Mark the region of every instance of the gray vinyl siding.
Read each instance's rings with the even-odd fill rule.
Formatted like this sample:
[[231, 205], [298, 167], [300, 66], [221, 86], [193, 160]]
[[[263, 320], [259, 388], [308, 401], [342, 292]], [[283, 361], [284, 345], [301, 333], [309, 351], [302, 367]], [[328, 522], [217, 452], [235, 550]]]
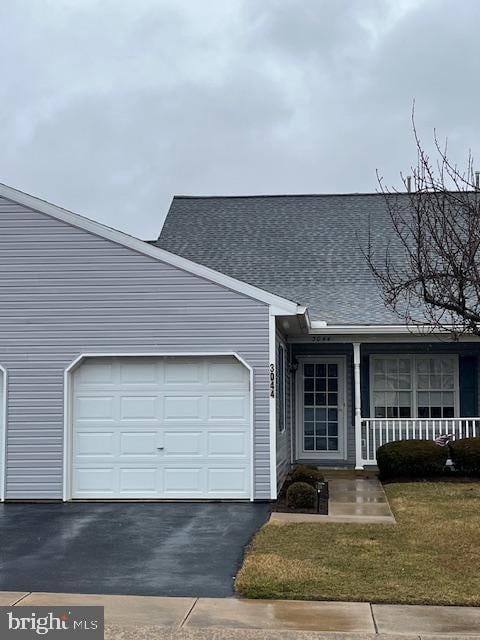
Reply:
[[64, 370], [81, 353], [213, 352], [236, 351], [254, 370], [254, 446], [255, 498], [270, 498], [268, 358], [268, 306], [243, 295], [70, 225], [0, 198], [0, 363], [8, 370], [8, 392], [6, 480], [6, 499], [57, 499], [62, 497], [63, 472]]

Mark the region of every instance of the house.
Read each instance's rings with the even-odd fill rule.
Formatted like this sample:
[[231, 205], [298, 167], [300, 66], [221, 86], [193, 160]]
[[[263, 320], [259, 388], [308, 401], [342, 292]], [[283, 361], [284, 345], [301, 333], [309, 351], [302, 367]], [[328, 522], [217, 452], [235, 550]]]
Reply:
[[1, 500], [70, 499], [194, 499], [273, 500], [291, 462], [306, 461], [325, 467], [362, 468], [374, 464], [377, 446], [397, 438], [431, 437], [447, 431], [463, 437], [479, 433], [478, 342], [474, 337], [455, 342], [410, 330], [385, 308], [360, 249], [370, 220], [375, 241], [384, 245], [392, 231], [382, 195], [370, 195], [174, 198], [159, 240], [144, 242], [6, 186], [0, 186], [0, 289], [2, 328], [0, 332]]

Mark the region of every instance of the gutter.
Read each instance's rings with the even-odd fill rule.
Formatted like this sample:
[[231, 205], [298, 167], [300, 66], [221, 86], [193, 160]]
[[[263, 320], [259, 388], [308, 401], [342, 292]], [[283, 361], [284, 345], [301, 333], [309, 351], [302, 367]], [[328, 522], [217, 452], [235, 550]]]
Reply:
[[314, 320], [310, 322], [310, 328], [309, 333], [313, 335], [396, 335], [418, 335], [422, 336], [429, 335], [449, 335], [450, 330], [455, 330], [453, 326], [446, 326], [443, 330], [433, 329], [431, 325], [329, 325], [323, 321]]

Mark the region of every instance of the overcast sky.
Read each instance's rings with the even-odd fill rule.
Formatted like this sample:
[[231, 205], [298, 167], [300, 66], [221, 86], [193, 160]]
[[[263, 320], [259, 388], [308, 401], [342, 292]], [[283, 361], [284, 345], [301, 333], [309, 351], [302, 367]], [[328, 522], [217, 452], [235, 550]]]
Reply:
[[428, 140], [435, 126], [461, 158], [469, 149], [480, 158], [480, 37], [480, 1], [474, 0], [0, 0], [0, 181], [143, 238], [156, 238], [173, 194], [329, 193], [376, 190], [377, 167], [389, 182], [399, 185], [399, 171], [407, 172], [415, 158], [410, 125], [411, 100], [416, 99], [417, 121], [422, 136]]

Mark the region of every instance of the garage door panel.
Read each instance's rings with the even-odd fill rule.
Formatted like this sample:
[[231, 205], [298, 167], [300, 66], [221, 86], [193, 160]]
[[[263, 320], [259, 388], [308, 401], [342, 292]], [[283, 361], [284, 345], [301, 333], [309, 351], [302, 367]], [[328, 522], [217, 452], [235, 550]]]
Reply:
[[209, 432], [207, 440], [207, 456], [244, 456], [248, 455], [247, 444], [247, 438], [245, 432], [241, 431], [219, 431], [215, 432]]
[[248, 480], [245, 467], [229, 467], [217, 468], [208, 468], [208, 487], [209, 493], [230, 495], [237, 494], [241, 494], [245, 492], [248, 485]]
[[120, 448], [119, 455], [123, 457], [140, 456], [144, 457], [146, 456], [156, 458], [158, 457], [159, 437], [158, 431], [144, 432], [146, 431], [131, 431], [129, 432], [122, 432], [120, 435]]
[[186, 359], [182, 362], [171, 362], [166, 364], [165, 369], [165, 383], [167, 387], [171, 385], [179, 385], [183, 387], [204, 383], [205, 379], [205, 366], [204, 362], [197, 359]]
[[109, 467], [103, 466], [99, 468], [86, 466], [76, 469], [74, 475], [74, 491], [83, 494], [88, 497], [96, 495], [104, 496], [102, 495], [114, 496], [117, 484], [115, 476], [117, 475], [115, 467]]
[[182, 457], [205, 456], [205, 435], [203, 431], [170, 431], [164, 431], [163, 444], [163, 451], [164, 457], [168, 457], [177, 456]]
[[123, 385], [141, 386], [158, 385], [162, 374], [163, 373], [158, 364], [153, 362], [145, 363], [147, 362], [136, 361], [138, 362], [121, 362], [119, 365], [119, 382]]
[[174, 396], [170, 395], [164, 397], [164, 420], [178, 421], [187, 419], [201, 421], [205, 414], [205, 398], [202, 396], [188, 396], [179, 394]]
[[249, 382], [249, 374], [246, 368], [235, 363], [222, 361], [214, 362], [208, 362], [207, 377], [209, 384], [218, 384], [222, 386], [236, 384], [243, 386]]
[[76, 373], [76, 384], [79, 386], [95, 386], [99, 384], [114, 386], [114, 366], [112, 362], [108, 361], [86, 361]]
[[114, 420], [114, 398], [110, 396], [78, 396], [76, 404], [76, 418], [80, 421], [97, 421], [101, 420], [112, 421]]
[[187, 494], [191, 496], [202, 494], [202, 489], [205, 484], [204, 478], [205, 470], [203, 467], [179, 467], [165, 466], [163, 476], [163, 484], [165, 495], [174, 494], [177, 496], [181, 494]]
[[208, 406], [207, 413], [209, 420], [234, 420], [245, 419], [248, 414], [248, 403], [245, 395], [209, 396], [207, 406]]
[[117, 436], [114, 432], [98, 431], [78, 431], [75, 438], [76, 454], [78, 458], [94, 457], [97, 458], [98, 456], [113, 458], [116, 452], [115, 440]]
[[119, 469], [119, 482], [121, 496], [132, 493], [139, 494], [146, 496], [151, 495], [155, 496], [159, 490], [159, 483], [158, 478], [159, 472], [156, 466], [150, 467], [123, 467]]
[[159, 404], [157, 396], [121, 396], [120, 401], [120, 418], [122, 421], [127, 420], [158, 420], [159, 414]]
[[250, 497], [251, 465], [250, 407], [249, 372], [232, 357], [192, 357], [136, 358], [113, 358], [107, 363], [88, 359], [74, 375], [73, 448], [72, 491], [75, 498], [203, 498], [246, 498]]

